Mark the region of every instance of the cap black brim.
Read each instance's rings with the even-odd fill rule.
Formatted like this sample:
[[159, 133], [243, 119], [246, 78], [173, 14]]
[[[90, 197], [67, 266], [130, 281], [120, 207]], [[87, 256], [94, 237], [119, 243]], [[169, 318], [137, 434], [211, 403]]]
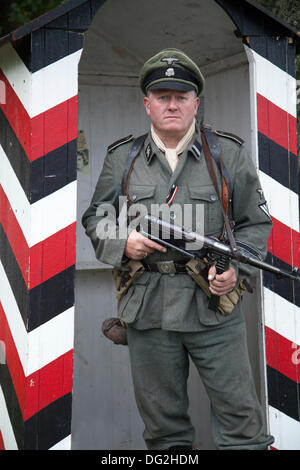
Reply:
[[161, 81], [152, 85], [151, 85], [146, 89], [148, 90], [161, 89], [169, 89], [181, 91], [192, 91], [192, 90], [196, 91], [196, 88], [192, 85], [186, 83], [178, 82], [174, 80], [170, 81]]

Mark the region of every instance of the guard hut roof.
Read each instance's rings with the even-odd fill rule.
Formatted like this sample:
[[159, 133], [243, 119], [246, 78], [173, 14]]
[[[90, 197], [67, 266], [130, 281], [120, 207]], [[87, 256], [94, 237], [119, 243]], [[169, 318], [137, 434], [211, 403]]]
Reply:
[[[253, 0], [215, 0], [219, 5], [225, 9], [235, 23], [237, 23], [236, 11], [239, 16], [237, 36], [246, 36], [260, 32], [264, 32], [267, 35], [274, 35], [274, 31], [280, 36], [288, 36], [295, 39], [297, 46], [297, 52], [300, 52], [300, 33], [296, 28], [277, 17], [271, 12]], [[45, 26], [64, 17], [66, 23], [61, 22], [61, 27], [68, 27], [68, 29], [72, 29], [85, 31], [88, 27], [91, 20], [99, 8], [106, 0], [70, 0], [27, 23], [11, 32], [0, 39], [0, 45], [8, 41], [14, 43]], [[88, 15], [86, 9], [82, 9], [86, 17], [86, 22], [81, 20], [76, 28], [76, 20], [72, 26], [70, 20], [72, 21], [72, 13], [79, 8], [89, 6], [89, 14]]]

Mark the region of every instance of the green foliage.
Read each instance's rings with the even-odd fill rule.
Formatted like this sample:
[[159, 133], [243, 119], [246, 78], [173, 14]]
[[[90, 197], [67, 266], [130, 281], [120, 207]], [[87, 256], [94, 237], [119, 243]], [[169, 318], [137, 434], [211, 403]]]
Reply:
[[257, 2], [266, 8], [270, 10], [276, 15], [278, 15], [280, 8], [280, 4], [281, 0], [256, 0]]
[[47, 11], [57, 6], [61, 3], [61, 0], [20, 0], [17, 2], [12, 2], [10, 8], [9, 21], [17, 26], [20, 26], [41, 15]]
[[300, 29], [300, 4], [299, 0], [257, 0], [260, 4], [274, 13], [274, 14], [293, 26]]
[[300, 29], [300, 8], [299, 1], [291, 0], [285, 0], [282, 4], [280, 15], [289, 23], [293, 26], [299, 29]]
[[37, 17], [65, 2], [67, 0], [0, 0], [2, 4], [0, 10], [0, 35], [4, 35], [17, 28], [32, 20]]

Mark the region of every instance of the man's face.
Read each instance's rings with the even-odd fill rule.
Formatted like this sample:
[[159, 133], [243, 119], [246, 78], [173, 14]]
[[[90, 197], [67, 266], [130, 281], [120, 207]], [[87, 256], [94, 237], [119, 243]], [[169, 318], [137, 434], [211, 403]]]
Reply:
[[199, 104], [199, 99], [192, 90], [187, 92], [167, 89], [152, 90], [148, 96], [144, 98], [144, 103], [147, 115], [149, 116], [156, 132], [161, 137], [169, 135], [177, 136], [179, 138], [183, 137], [186, 133], [191, 125], [196, 115]]

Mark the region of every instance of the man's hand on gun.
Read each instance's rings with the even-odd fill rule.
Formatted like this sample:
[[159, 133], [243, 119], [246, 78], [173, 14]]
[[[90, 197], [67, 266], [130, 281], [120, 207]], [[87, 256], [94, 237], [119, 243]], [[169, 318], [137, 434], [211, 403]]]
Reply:
[[140, 260], [146, 258], [150, 254], [157, 250], [161, 252], [166, 252], [167, 250], [166, 248], [159, 244], [142, 235], [135, 230], [132, 230], [128, 238], [125, 250], [125, 255], [130, 259], [136, 260]]
[[[144, 236], [135, 230], [133, 230], [130, 234], [128, 238], [125, 250], [125, 254], [128, 258], [136, 260], [142, 260], [155, 251], [166, 252], [166, 248]], [[211, 293], [220, 296], [232, 291], [236, 283], [236, 275], [235, 270], [231, 268], [220, 275], [216, 274], [216, 270], [215, 266], [211, 266], [209, 270], [208, 277]]]
[[234, 289], [237, 280], [235, 270], [231, 268], [221, 274], [220, 275], [216, 274], [216, 270], [215, 266], [211, 266], [208, 273], [209, 287], [212, 294], [220, 296], [226, 294], [230, 292]]

